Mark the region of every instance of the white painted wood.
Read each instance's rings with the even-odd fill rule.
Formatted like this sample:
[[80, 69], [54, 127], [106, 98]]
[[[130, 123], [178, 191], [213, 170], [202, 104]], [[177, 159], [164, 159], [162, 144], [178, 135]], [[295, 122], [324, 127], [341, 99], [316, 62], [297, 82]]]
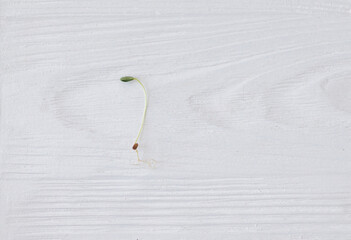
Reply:
[[[263, 240], [300, 239], [351, 239], [351, 2], [346, 0], [328, 1], [275, 1], [271, 0], [253, 1], [185, 1], [91, 0], [87, 1], [1, 0], [1, 135], [0, 188], [0, 240], [17, 240], [58, 239], [62, 240], [169, 239], [259, 239]], [[138, 130], [143, 108], [143, 92], [136, 83], [121, 83], [118, 78], [125, 75], [134, 75], [144, 81], [149, 92], [150, 105], [140, 144], [140, 152], [143, 160], [156, 160], [156, 166], [152, 169], [146, 164], [136, 165], [136, 156], [131, 147]]]

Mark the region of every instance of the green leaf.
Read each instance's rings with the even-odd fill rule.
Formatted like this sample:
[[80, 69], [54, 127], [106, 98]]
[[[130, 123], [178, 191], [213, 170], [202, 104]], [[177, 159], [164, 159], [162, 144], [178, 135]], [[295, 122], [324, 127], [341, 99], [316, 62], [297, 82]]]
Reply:
[[135, 78], [131, 76], [123, 76], [125, 77], [121, 77], [120, 80], [124, 82], [128, 82], [134, 80]]

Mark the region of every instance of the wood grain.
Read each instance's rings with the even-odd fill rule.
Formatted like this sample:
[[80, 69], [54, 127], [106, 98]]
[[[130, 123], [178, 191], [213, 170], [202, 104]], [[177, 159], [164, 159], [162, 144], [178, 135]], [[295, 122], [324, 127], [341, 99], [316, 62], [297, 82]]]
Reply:
[[[346, 0], [330, 1], [231, 1], [227, 0], [213, 1], [112, 1], [2, 0], [0, 4], [1, 82], [0, 240], [73, 239], [202, 239], [319, 239], [351, 239], [351, 17], [351, 2]], [[144, 163], [137, 164], [135, 152], [130, 149], [140, 124], [143, 107], [143, 94], [137, 83], [120, 83], [119, 78], [125, 75], [133, 75], [144, 81], [149, 93], [149, 109], [138, 149], [144, 161], [156, 161], [153, 168]]]

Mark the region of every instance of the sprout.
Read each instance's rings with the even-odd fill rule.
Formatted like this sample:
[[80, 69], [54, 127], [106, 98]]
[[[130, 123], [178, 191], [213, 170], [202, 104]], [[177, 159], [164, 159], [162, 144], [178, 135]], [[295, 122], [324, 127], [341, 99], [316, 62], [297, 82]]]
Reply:
[[141, 161], [139, 157], [138, 151], [137, 149], [139, 145], [138, 142], [138, 140], [140, 136], [143, 129], [144, 124], [146, 115], [148, 101], [147, 103], [147, 94], [146, 89], [142, 82], [138, 79], [134, 77], [130, 76], [126, 76], [119, 79], [123, 82], [129, 82], [135, 80], [140, 84], [143, 89], [145, 97], [144, 106], [144, 111], [143, 113], [141, 125], [137, 136], [132, 148], [132, 149], [136, 151], [138, 159], [138, 161]]

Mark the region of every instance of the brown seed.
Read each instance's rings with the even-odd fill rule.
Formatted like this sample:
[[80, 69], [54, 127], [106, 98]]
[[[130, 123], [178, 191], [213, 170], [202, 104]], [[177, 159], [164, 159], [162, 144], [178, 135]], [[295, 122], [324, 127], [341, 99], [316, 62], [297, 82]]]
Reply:
[[136, 150], [138, 147], [138, 143], [135, 143], [133, 146], [133, 150]]

